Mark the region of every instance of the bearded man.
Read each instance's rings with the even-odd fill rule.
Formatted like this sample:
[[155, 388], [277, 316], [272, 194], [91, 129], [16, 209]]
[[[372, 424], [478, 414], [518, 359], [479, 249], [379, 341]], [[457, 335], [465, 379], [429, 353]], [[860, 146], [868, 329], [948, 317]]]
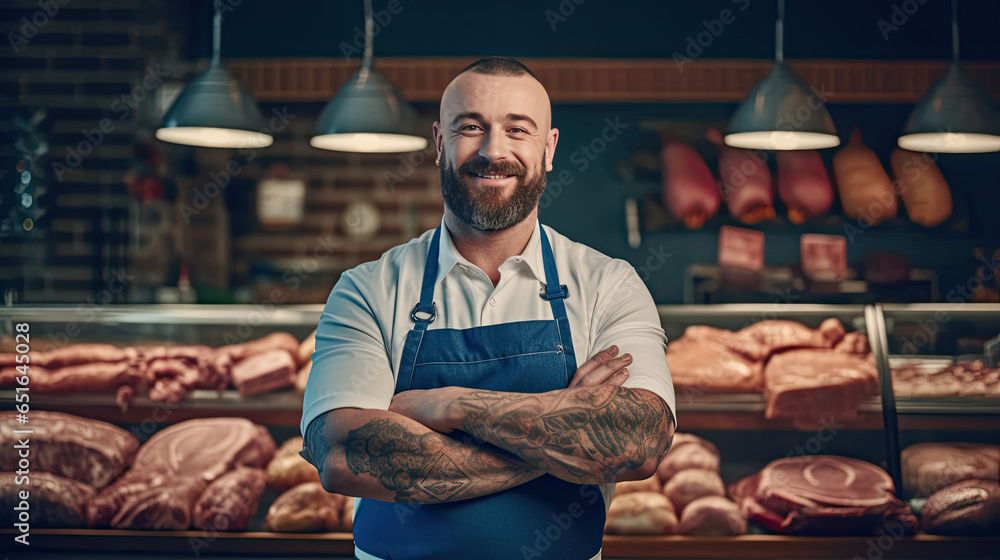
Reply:
[[459, 558], [600, 558], [605, 517], [616, 482], [649, 478], [670, 445], [676, 423], [674, 392], [665, 357], [666, 340], [651, 295], [628, 262], [613, 259], [538, 224], [537, 212], [560, 132], [551, 126], [551, 106], [546, 90], [526, 66], [511, 58], [489, 57], [467, 67], [446, 87], [433, 131], [445, 205], [442, 225], [344, 274], [333, 289], [318, 327], [312, 370], [305, 393], [301, 426], [305, 441], [302, 455], [317, 467], [325, 490], [355, 496], [355, 556], [362, 559]]

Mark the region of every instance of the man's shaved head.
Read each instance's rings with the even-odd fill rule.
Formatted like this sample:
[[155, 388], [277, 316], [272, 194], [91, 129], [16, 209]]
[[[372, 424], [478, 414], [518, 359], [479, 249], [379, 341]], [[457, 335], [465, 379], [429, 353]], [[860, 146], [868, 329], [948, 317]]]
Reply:
[[474, 72], [487, 75], [506, 77], [513, 77], [525, 75], [529, 75], [537, 80], [537, 78], [527, 66], [513, 58], [507, 57], [495, 56], [480, 59], [474, 62], [461, 71], [459, 75], [466, 72]]

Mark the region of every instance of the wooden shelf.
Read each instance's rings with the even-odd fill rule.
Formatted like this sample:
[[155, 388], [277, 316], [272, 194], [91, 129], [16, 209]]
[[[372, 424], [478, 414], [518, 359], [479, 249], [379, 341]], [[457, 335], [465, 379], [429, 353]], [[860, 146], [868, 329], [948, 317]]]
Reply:
[[[870, 546], [884, 558], [931, 558], [944, 557], [995, 558], [1000, 545], [1000, 537], [967, 538], [920, 535], [897, 540], [885, 538], [880, 541], [875, 537], [786, 537], [770, 535], [748, 535], [736, 537], [635, 536], [606, 535], [604, 539], [603, 557], [644, 558], [837, 558], [867, 557]], [[31, 531], [30, 552], [47, 551], [122, 553], [194, 554], [196, 546], [198, 556], [265, 555], [305, 557], [316, 556], [353, 555], [353, 543], [350, 533], [301, 534], [260, 532], [207, 534], [201, 531], [148, 531], [72, 530], [39, 529]], [[7, 529], [0, 531], [5, 539], [17, 533]]]
[[[525, 61], [546, 87], [553, 102], [569, 103], [658, 102], [740, 102], [757, 82], [769, 73], [774, 63], [770, 60], [736, 59], [696, 60], [679, 71], [673, 59], [534, 59]], [[807, 83], [823, 89], [829, 103], [913, 103], [923, 96], [927, 88], [943, 76], [949, 61], [899, 60], [787, 60]], [[226, 62], [233, 74], [250, 88], [258, 102], [326, 102], [358, 68], [358, 62], [337, 59], [234, 59]], [[438, 103], [445, 87], [473, 58], [378, 58], [376, 66], [412, 102]], [[996, 97], [1000, 98], [1000, 62], [966, 62], [963, 66]]]

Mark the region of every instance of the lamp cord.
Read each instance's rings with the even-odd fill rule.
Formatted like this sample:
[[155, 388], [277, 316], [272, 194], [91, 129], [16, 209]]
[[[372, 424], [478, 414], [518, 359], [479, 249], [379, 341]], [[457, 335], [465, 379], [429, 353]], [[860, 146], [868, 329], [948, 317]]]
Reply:
[[778, 0], [778, 17], [776, 21], [776, 36], [775, 59], [777, 63], [783, 63], [783, 28], [784, 10], [785, 6], [784, 0]]
[[374, 25], [372, 8], [372, 4], [371, 0], [364, 0], [365, 18], [365, 46], [363, 55], [362, 68], [371, 68], [373, 56], [373, 45]]
[[220, 2], [217, 6], [213, 19], [213, 53], [211, 61], [211, 66], [220, 66], [221, 36], [221, 23], [222, 19], [221, 4]]
[[953, 58], [956, 63], [959, 61], [959, 34], [957, 0], [952, 0], [952, 42]]

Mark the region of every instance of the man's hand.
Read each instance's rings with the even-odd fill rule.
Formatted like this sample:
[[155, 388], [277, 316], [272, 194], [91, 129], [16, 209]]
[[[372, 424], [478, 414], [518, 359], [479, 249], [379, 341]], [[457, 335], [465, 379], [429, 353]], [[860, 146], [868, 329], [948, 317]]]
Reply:
[[576, 370], [568, 387], [572, 388], [580, 386], [593, 386], [605, 384], [620, 386], [627, 380], [629, 373], [626, 366], [632, 363], [632, 357], [629, 353], [617, 358], [619, 349], [616, 345], [612, 346], [596, 354]]
[[[409, 390], [397, 394], [392, 398], [389, 411], [408, 417], [440, 433], [446, 434], [451, 432], [461, 423], [461, 415], [449, 414], [450, 406], [464, 392], [457, 387], [442, 387], [428, 390]], [[595, 355], [577, 369], [568, 388], [595, 386], [605, 384], [613, 386], [620, 386], [628, 379], [627, 365], [631, 363], [631, 355], [617, 356], [619, 348], [614, 345]]]

